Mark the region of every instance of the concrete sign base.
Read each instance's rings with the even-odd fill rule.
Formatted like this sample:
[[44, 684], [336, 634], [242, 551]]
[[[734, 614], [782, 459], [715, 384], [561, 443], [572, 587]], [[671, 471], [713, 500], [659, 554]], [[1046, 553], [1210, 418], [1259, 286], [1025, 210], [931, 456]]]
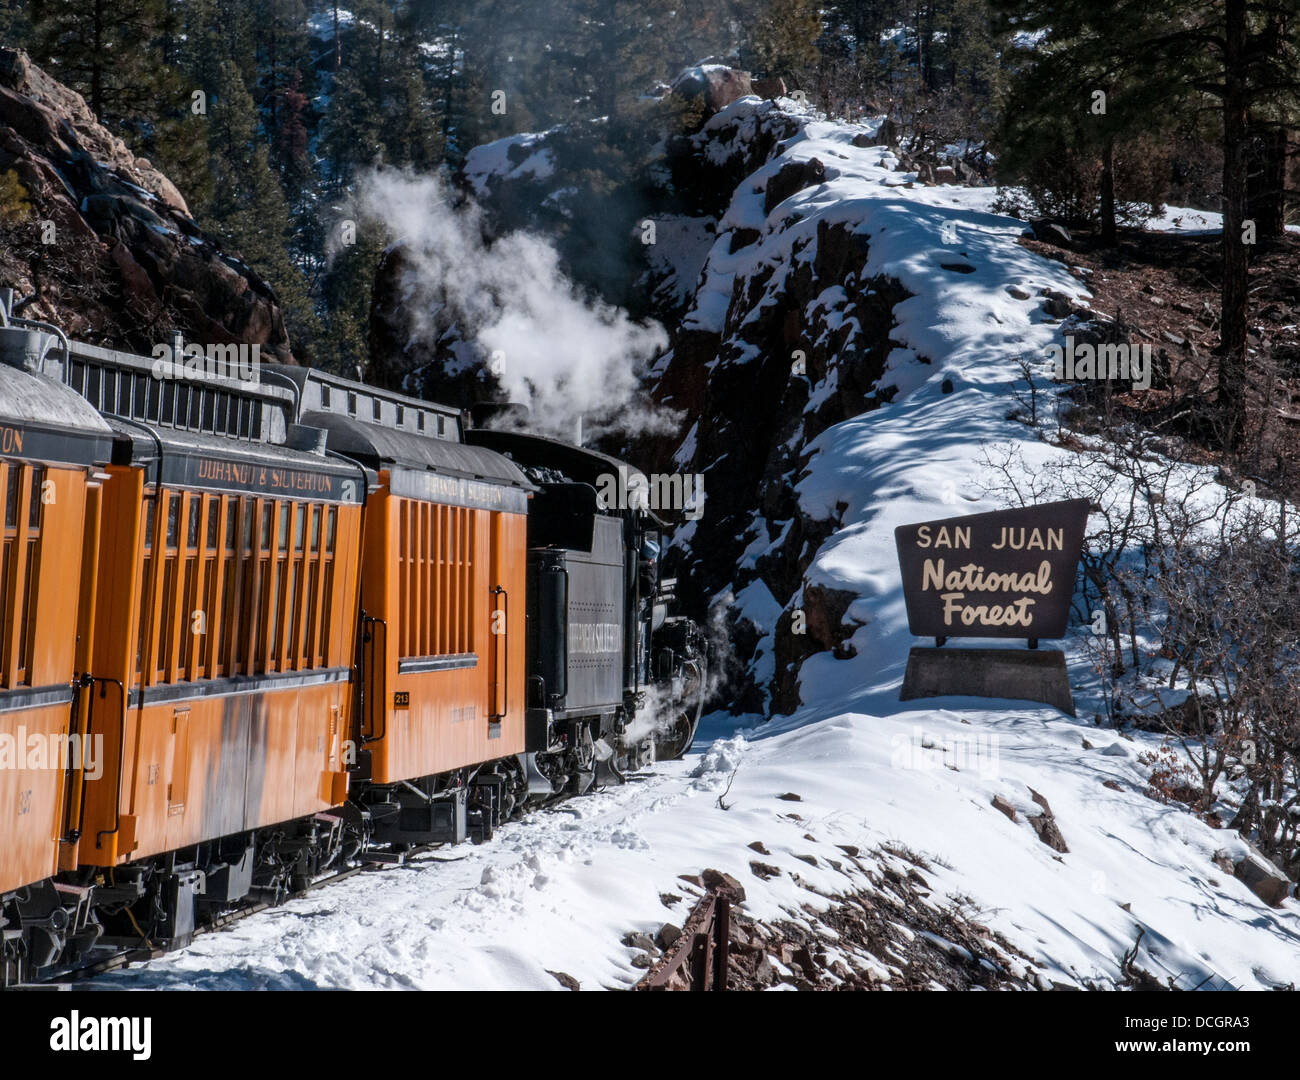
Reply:
[[951, 695], [1025, 700], [1048, 704], [1072, 716], [1076, 715], [1063, 652], [1056, 650], [1030, 650], [918, 647], [911, 648], [900, 700], [904, 700]]

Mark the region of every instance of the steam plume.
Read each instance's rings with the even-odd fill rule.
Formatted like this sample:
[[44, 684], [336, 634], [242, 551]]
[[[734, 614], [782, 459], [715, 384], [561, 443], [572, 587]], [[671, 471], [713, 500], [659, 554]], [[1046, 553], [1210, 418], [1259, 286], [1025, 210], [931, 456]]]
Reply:
[[613, 429], [631, 434], [661, 432], [672, 427], [674, 415], [651, 405], [642, 392], [641, 377], [650, 361], [668, 344], [666, 334], [658, 324], [637, 325], [625, 312], [598, 299], [585, 297], [561, 271], [557, 251], [538, 235], [517, 231], [485, 244], [480, 208], [471, 203], [455, 209], [441, 180], [392, 169], [370, 171], [360, 180], [351, 210], [361, 221], [382, 223], [401, 246], [407, 268], [401, 286], [408, 303], [412, 339], [431, 348], [453, 322], [476, 355], [460, 361], [486, 364], [509, 399], [529, 405], [529, 428], [571, 440], [580, 417], [589, 436]]

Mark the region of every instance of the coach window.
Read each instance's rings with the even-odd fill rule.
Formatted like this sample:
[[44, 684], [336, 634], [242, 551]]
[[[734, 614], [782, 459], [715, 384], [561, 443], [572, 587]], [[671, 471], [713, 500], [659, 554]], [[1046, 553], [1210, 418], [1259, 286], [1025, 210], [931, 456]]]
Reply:
[[306, 585], [305, 604], [306, 612], [302, 630], [301, 667], [316, 667], [320, 663], [319, 656], [318, 613], [322, 605], [329, 602], [329, 598], [320, 596], [321, 573], [320, 532], [321, 506], [313, 504], [310, 508], [310, 524], [306, 562]]
[[221, 604], [219, 616], [214, 618], [210, 631], [216, 642], [209, 646], [208, 660], [210, 676], [229, 675], [229, 638], [235, 615], [236, 580], [239, 561], [236, 546], [240, 500], [234, 496], [226, 496], [221, 499], [223, 505], [225, 522], [220, 556], [217, 562], [220, 572], [220, 586]]
[[232, 672], [252, 673], [258, 638], [257, 603], [259, 595], [259, 551], [260, 530], [256, 520], [259, 510], [259, 501], [250, 496], [244, 498], [241, 513], [241, 540], [239, 620], [232, 634]]
[[142, 505], [141, 551], [139, 580], [142, 599], [138, 617], [137, 650], [134, 666], [136, 685], [142, 681], [144, 660], [148, 648], [151, 613], [144, 608], [148, 597], [148, 588], [153, 561], [152, 556], [157, 500], [154, 494], [146, 493]]
[[334, 561], [337, 521], [337, 507], [329, 506], [326, 511], [326, 523], [324, 543], [325, 550], [322, 555], [322, 592], [321, 629], [318, 650], [324, 664], [331, 662], [330, 645], [330, 636], [334, 603]]
[[164, 534], [164, 551], [155, 557], [161, 561], [162, 572], [159, 576], [155, 601], [156, 650], [153, 681], [166, 681], [169, 664], [170, 645], [174, 620], [171, 600], [175, 591], [177, 546], [181, 508], [181, 495], [173, 494], [168, 497], [167, 519]]
[[201, 606], [201, 568], [202, 550], [200, 546], [200, 533], [203, 516], [203, 497], [195, 492], [186, 495], [188, 502], [188, 524], [183, 562], [184, 567], [182, 592], [179, 598], [180, 610], [177, 617], [179, 630], [179, 658], [174, 676], [174, 680], [187, 680], [191, 677], [196, 641], [194, 614]]
[[471, 599], [475, 514], [466, 508], [438, 505], [403, 499], [398, 541], [399, 606], [398, 633], [399, 658], [469, 653], [473, 639], [473, 619]]
[[24, 582], [17, 655], [14, 670], [14, 683], [30, 683], [35, 625], [43, 499], [44, 468], [33, 465], [30, 470], [27, 517], [27, 534], [24, 553]]
[[[274, 528], [275, 503], [269, 499], [262, 499], [260, 503], [260, 544], [257, 556], [257, 571], [254, 588], [257, 599], [257, 617], [256, 622], [257, 646], [255, 652], [255, 663], [249, 667], [249, 672], [265, 670], [268, 627], [267, 613], [270, 608], [272, 547]], [[249, 624], [252, 633], [253, 624]]]
[[262, 672], [278, 670], [277, 658], [280, 641], [280, 621], [283, 610], [284, 571], [285, 567], [284, 556], [288, 547], [289, 504], [281, 501], [278, 505], [278, 523], [276, 529], [276, 554], [271, 556], [273, 564], [272, 572], [267, 584], [266, 610], [267, 614], [267, 643]]
[[11, 572], [13, 567], [19, 493], [18, 488], [19, 467], [0, 465], [0, 480], [5, 489], [4, 533], [2, 554], [0, 554], [0, 685], [9, 686], [7, 658], [12, 618], [11, 599], [13, 592], [11, 584]]
[[293, 550], [290, 556], [289, 590], [286, 596], [286, 624], [283, 669], [298, 667], [301, 653], [303, 553], [305, 542], [305, 527], [306, 505], [298, 502], [294, 507], [294, 537]]
[[42, 490], [44, 471], [41, 467], [12, 464], [0, 468], [5, 486], [3, 555], [0, 559], [0, 670], [0, 684], [10, 687], [30, 682], [30, 664], [35, 628], [35, 613], [40, 534], [42, 519]]
[[[307, 561], [305, 602], [306, 612], [302, 630], [301, 667], [311, 668], [317, 666], [317, 613], [320, 601], [318, 594], [320, 579], [319, 571], [320, 566], [315, 535], [313, 536]], [[319, 507], [312, 507], [313, 524], [318, 520]]]

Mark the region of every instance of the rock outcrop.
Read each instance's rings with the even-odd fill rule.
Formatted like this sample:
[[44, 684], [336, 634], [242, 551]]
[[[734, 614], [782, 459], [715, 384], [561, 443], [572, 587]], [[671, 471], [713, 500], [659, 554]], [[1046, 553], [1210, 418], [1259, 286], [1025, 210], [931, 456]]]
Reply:
[[[672, 83], [671, 93], [689, 101], [702, 101], [705, 117], [714, 115], [742, 97], [750, 95], [755, 92], [749, 73], [721, 64], [712, 63], [693, 66], [682, 71]], [[764, 87], [771, 91], [773, 84], [769, 80]]]
[[54, 322], [76, 338], [147, 351], [174, 328], [198, 343], [257, 343], [280, 360], [293, 360], [280, 308], [271, 287], [237, 257], [224, 251], [193, 220], [183, 195], [166, 176], [98, 122], [81, 96], [47, 75], [22, 52], [0, 48], [0, 176], [13, 173], [26, 205], [0, 220], [0, 283], [12, 286], [27, 301], [22, 314]]
[[[693, 418], [685, 450], [661, 445], [658, 465], [706, 475], [707, 510], [686, 543], [677, 549], [679, 589], [701, 610], [725, 588], [740, 596], [753, 584], [765, 598], [766, 617], [747, 615], [744, 604], [721, 611], [732, 647], [728, 697], [744, 711], [789, 712], [798, 706], [798, 669], [808, 656], [825, 650], [844, 660], [854, 655], [847, 640], [859, 623], [848, 614], [853, 595], [805, 581], [805, 571], [838, 522], [811, 518], [801, 507], [795, 488], [807, 460], [807, 444], [828, 427], [889, 401], [890, 389], [879, 384], [892, 348], [893, 308], [909, 295], [895, 280], [865, 276], [868, 242], [850, 221], [801, 225], [802, 211], [782, 209], [798, 194], [818, 190], [831, 172], [822, 160], [782, 154], [802, 128], [803, 116], [768, 102], [734, 106], [671, 148], [674, 180], [680, 188], [702, 193], [724, 193], [730, 206], [706, 207], [718, 215], [717, 236], [692, 309], [678, 326], [655, 392], [661, 403]], [[781, 257], [764, 258], [764, 250], [781, 250]], [[722, 285], [727, 295], [707, 295]]]

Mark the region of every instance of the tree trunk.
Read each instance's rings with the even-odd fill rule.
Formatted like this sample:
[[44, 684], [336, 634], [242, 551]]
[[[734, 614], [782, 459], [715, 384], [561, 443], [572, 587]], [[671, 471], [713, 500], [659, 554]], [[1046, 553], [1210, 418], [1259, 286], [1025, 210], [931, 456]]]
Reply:
[[1285, 238], [1285, 198], [1287, 155], [1287, 131], [1283, 126], [1250, 122], [1250, 129], [1245, 217], [1255, 222], [1258, 242], [1264, 248], [1273, 247]]
[[926, 84], [926, 73], [925, 64], [928, 57], [928, 50], [924, 50], [922, 44], [922, 7], [918, 4], [916, 8], [914, 21], [916, 44], [918, 83], [923, 88]]
[[1225, 75], [1223, 101], [1223, 169], [1222, 304], [1218, 388], [1218, 402], [1226, 449], [1239, 448], [1245, 427], [1248, 296], [1248, 256], [1243, 231], [1246, 190], [1247, 98], [1243, 68], [1246, 27], [1246, 0], [1225, 0]]
[[1101, 227], [1101, 241], [1105, 247], [1112, 248], [1117, 244], [1117, 235], [1113, 155], [1113, 140], [1108, 138], [1103, 145], [1100, 199]]
[[334, 53], [333, 62], [333, 70], [338, 71], [341, 66], [341, 48], [339, 18], [339, 7], [337, 1], [333, 6]]
[[100, 121], [104, 121], [103, 110], [104, 89], [103, 84], [104, 62], [104, 0], [96, 0], [93, 15], [93, 58], [91, 62], [91, 110]]
[[453, 120], [453, 111], [455, 84], [455, 70], [458, 45], [458, 29], [453, 28], [450, 43], [444, 87], [444, 106], [442, 127], [443, 155], [448, 154], [451, 143]]
[[270, 27], [268, 47], [268, 101], [270, 124], [270, 134], [273, 139], [278, 134], [277, 95], [277, 45], [276, 22], [273, 17]]

